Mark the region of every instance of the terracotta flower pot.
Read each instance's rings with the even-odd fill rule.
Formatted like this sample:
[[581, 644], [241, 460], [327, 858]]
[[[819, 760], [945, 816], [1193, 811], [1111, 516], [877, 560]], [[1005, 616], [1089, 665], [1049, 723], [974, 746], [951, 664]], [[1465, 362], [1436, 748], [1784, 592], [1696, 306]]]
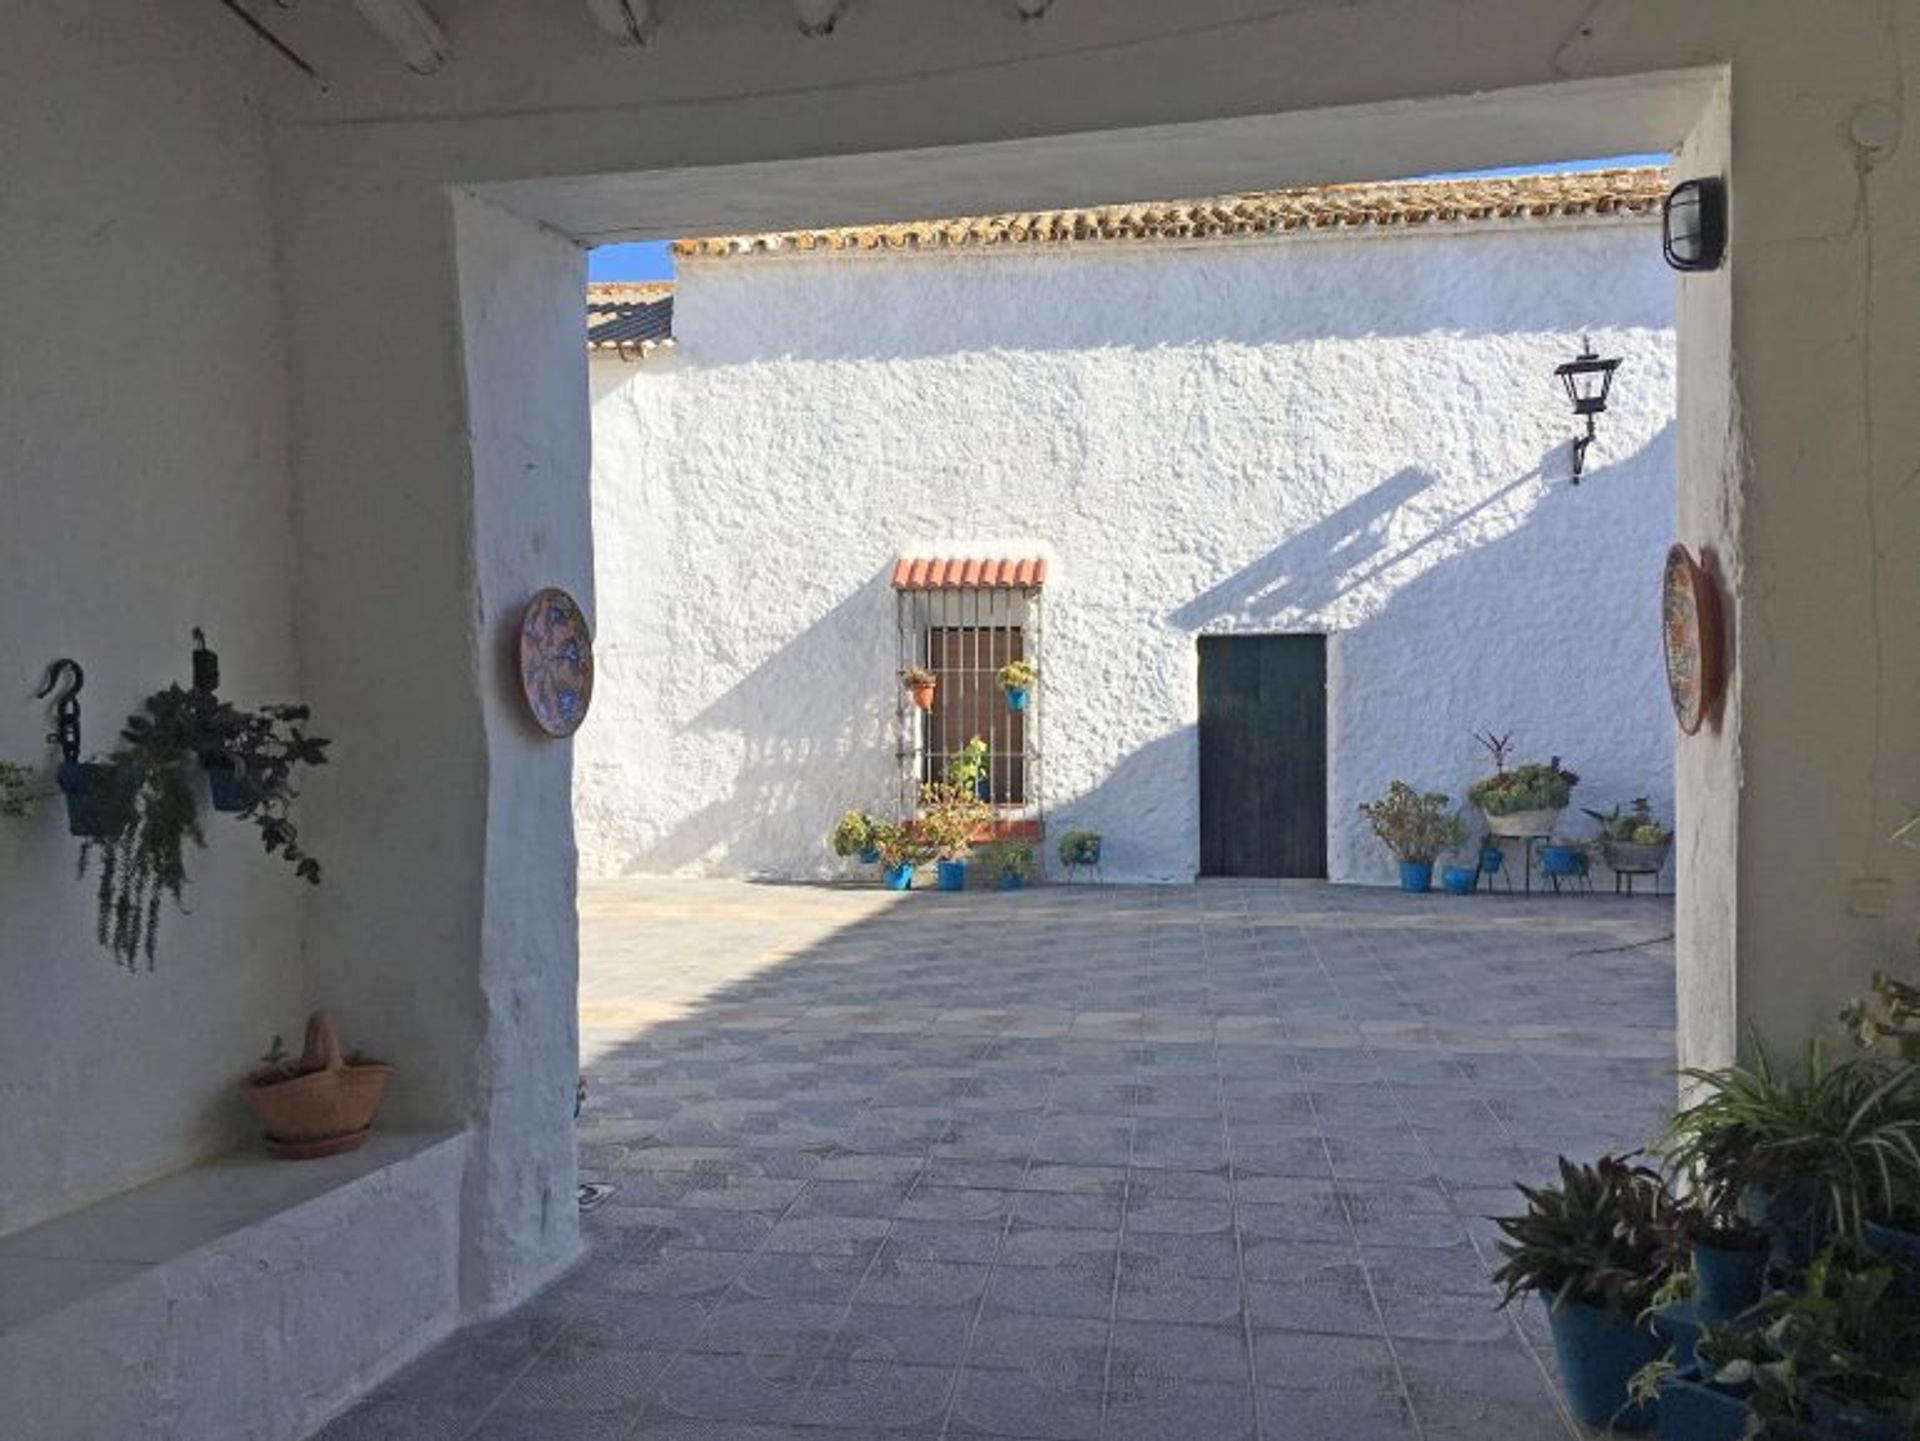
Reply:
[[915, 706], [924, 711], [930, 711], [933, 707], [936, 689], [936, 684], [910, 686], [910, 694]]
[[291, 1074], [278, 1067], [264, 1066], [248, 1074], [241, 1091], [265, 1130], [268, 1150], [282, 1158], [307, 1158], [336, 1154], [356, 1148], [365, 1141], [393, 1070], [387, 1063], [344, 1058], [336, 1030], [324, 1012], [315, 1011], [308, 1019], [303, 1053]]

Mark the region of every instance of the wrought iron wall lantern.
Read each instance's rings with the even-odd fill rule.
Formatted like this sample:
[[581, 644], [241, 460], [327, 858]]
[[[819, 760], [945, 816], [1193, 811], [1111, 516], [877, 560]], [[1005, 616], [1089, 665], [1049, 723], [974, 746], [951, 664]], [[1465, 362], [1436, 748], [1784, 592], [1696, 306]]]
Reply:
[[1724, 182], [1714, 177], [1687, 180], [1674, 187], [1663, 203], [1663, 252], [1668, 265], [1681, 272], [1711, 271], [1721, 265], [1727, 241], [1727, 202]]
[[1572, 483], [1578, 485], [1583, 474], [1585, 453], [1595, 438], [1595, 416], [1605, 412], [1614, 374], [1621, 362], [1619, 358], [1600, 358], [1583, 336], [1583, 350], [1574, 360], [1558, 366], [1555, 373], [1563, 383], [1577, 418], [1585, 417], [1586, 434], [1576, 436], [1572, 443]]

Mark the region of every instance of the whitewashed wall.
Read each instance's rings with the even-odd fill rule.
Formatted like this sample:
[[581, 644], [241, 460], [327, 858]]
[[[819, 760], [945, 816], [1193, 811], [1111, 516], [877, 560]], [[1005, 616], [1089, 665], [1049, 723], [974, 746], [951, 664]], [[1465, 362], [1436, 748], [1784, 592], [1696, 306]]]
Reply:
[[[1049, 820], [1105, 833], [1110, 878], [1182, 882], [1198, 865], [1195, 635], [1204, 632], [1330, 631], [1330, 871], [1335, 880], [1386, 880], [1391, 870], [1354, 808], [1396, 776], [1459, 795], [1484, 764], [1472, 730], [1513, 731], [1520, 759], [1557, 752], [1587, 778], [1575, 801], [1602, 807], [1643, 793], [1672, 813], [1672, 738], [1658, 646], [1657, 579], [1673, 527], [1673, 282], [1647, 223], [1527, 223], [1392, 235], [877, 257], [819, 255], [682, 263], [674, 353], [639, 365], [598, 361], [592, 381], [600, 687], [575, 774], [581, 860], [586, 872], [818, 876], [836, 867], [821, 838], [841, 808], [892, 798], [893, 603], [886, 572], [899, 553], [1050, 553], [1044, 665]], [[1625, 361], [1582, 487], [1566, 485], [1571, 416], [1551, 369], [1577, 352], [1582, 332]]]

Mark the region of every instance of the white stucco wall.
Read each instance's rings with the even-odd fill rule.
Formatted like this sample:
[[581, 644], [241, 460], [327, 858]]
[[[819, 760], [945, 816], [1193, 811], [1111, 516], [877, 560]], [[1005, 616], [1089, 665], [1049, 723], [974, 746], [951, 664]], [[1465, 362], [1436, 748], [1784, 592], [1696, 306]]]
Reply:
[[[299, 696], [288, 585], [291, 493], [285, 455], [283, 368], [265, 137], [239, 36], [163, 5], [10, 7], [0, 51], [0, 316], [0, 589], [0, 758], [38, 765], [51, 790], [50, 709], [31, 695], [51, 659], [71, 655], [86, 668], [82, 736], [89, 753], [109, 748], [144, 695], [189, 675], [190, 627], [203, 625], [222, 658], [226, 694], [246, 705]], [[78, 880], [62, 802], [51, 798], [32, 821], [0, 820], [0, 1150], [0, 1234], [233, 1145], [252, 1130], [232, 1084], [274, 1033], [296, 1034], [304, 1011], [300, 926], [308, 889], [262, 850], [253, 828], [209, 817], [206, 850], [187, 853], [189, 915], [164, 906], [156, 971], [129, 975], [95, 941], [93, 880]], [[337, 713], [316, 717], [323, 735], [351, 722]]]
[[[1486, 764], [1473, 730], [1512, 731], [1519, 759], [1559, 753], [1586, 778], [1576, 801], [1602, 807], [1643, 794], [1672, 814], [1672, 742], [1658, 642], [1657, 578], [1673, 529], [1673, 281], [1646, 222], [1453, 227], [1390, 237], [1321, 237], [892, 256], [816, 255], [681, 263], [674, 351], [643, 363], [594, 362], [599, 686], [575, 781], [582, 862], [592, 873], [826, 874], [837, 868], [821, 837], [846, 805], [894, 805], [894, 606], [886, 575], [897, 554], [1048, 553], [1043, 675], [1047, 802], [1052, 833], [1083, 824], [1107, 836], [1106, 874], [1119, 880], [1188, 881], [1198, 868], [1197, 633], [1330, 632], [1330, 873], [1337, 880], [1387, 880], [1392, 870], [1355, 808], [1396, 776], [1459, 796]], [[1571, 416], [1551, 369], [1577, 352], [1582, 331], [1624, 362], [1582, 487], [1567, 486]]]

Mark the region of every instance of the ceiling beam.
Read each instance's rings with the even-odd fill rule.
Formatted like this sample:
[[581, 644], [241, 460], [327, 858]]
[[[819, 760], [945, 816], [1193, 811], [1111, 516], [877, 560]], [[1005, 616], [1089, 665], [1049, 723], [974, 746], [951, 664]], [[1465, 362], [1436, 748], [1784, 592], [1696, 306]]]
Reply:
[[373, 30], [395, 50], [410, 70], [425, 75], [439, 70], [451, 54], [451, 47], [443, 30], [420, 0], [355, 0], [356, 7]]
[[587, 8], [600, 29], [621, 45], [644, 47], [652, 44], [660, 24], [651, 0], [586, 0]]
[[845, 6], [845, 0], [795, 0], [796, 20], [801, 33], [809, 37], [823, 36], [832, 32]]

